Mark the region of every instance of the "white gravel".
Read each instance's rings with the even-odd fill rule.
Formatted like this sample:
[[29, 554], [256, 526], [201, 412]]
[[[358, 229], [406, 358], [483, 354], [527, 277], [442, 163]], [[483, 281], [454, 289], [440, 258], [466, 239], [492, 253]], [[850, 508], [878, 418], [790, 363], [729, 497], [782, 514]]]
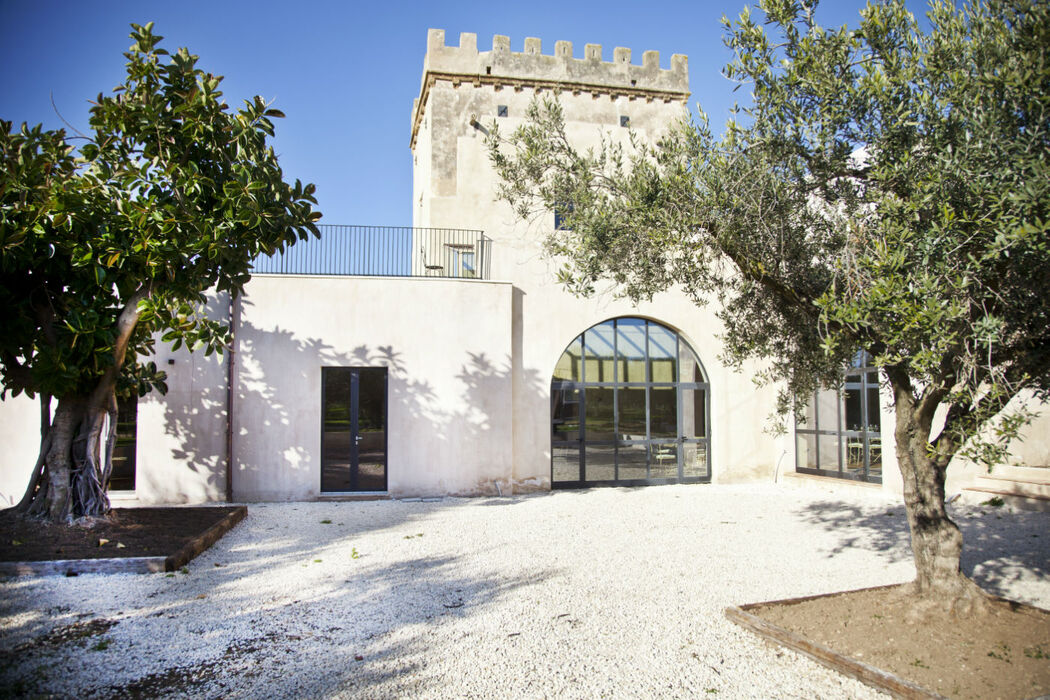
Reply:
[[[189, 566], [189, 574], [111, 575], [10, 579], [0, 582], [0, 686], [20, 692], [72, 696], [287, 697], [589, 697], [863, 698], [880, 696], [869, 688], [789, 652], [777, 649], [727, 621], [722, 610], [731, 605], [906, 581], [913, 575], [902, 506], [878, 493], [835, 494], [765, 485], [702, 485], [564, 492], [511, 498], [249, 505], [249, 517]], [[1050, 515], [961, 507], [954, 510], [967, 536], [966, 566], [987, 589], [1050, 608]], [[61, 626], [99, 618], [118, 621], [103, 635], [58, 645], [15, 649]]]

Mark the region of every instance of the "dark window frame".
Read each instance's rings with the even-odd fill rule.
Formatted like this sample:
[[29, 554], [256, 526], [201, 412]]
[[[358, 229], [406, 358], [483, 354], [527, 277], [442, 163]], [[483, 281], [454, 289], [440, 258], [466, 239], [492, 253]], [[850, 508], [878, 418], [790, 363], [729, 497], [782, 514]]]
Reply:
[[[320, 469], [318, 486], [320, 494], [367, 493], [380, 493], [387, 492], [389, 488], [389, 472], [390, 468], [389, 455], [390, 424], [389, 419], [390, 410], [389, 367], [349, 366], [326, 366], [321, 368], [320, 441], [319, 465]], [[324, 488], [324, 471], [326, 454], [325, 421], [326, 408], [328, 403], [325, 377], [325, 373], [344, 371], [352, 374], [363, 370], [381, 370], [383, 377], [383, 406], [384, 440], [383, 448], [384, 454], [383, 484], [382, 489], [365, 491], [352, 489], [348, 491], [333, 490]], [[349, 406], [351, 425], [351, 436], [354, 432], [358, 417], [352, 414], [352, 398]], [[351, 476], [351, 486], [355, 478]]]
[[[858, 351], [845, 374], [842, 386], [834, 389], [836, 396], [835, 422], [832, 429], [828, 429], [828, 419], [822, 417], [819, 398], [820, 390], [816, 391], [811, 398], [814, 425], [810, 426], [800, 422], [797, 415], [795, 422], [795, 447], [796, 471], [800, 473], [878, 484], [882, 484], [882, 466], [884, 450], [881, 421], [881, 396], [879, 392], [878, 369], [871, 364], [871, 355], [865, 351]], [[846, 424], [846, 393], [855, 390], [860, 398], [861, 425], [859, 429], [849, 428]], [[833, 439], [837, 469], [821, 468], [821, 437]], [[812, 436], [815, 468], [803, 465], [800, 458], [800, 445], [805, 436]], [[877, 421], [873, 423], [867, 394], [872, 390], [876, 391], [879, 397], [878, 406], [880, 414]], [[849, 452], [859, 448], [861, 459], [861, 469], [851, 470], [848, 463]], [[878, 453], [877, 462], [872, 459], [873, 451]]]
[[[568, 344], [561, 358], [577, 347], [581, 356], [572, 359], [570, 366], [579, 368], [579, 379], [551, 378], [551, 484], [553, 489], [614, 485], [620, 486], [710, 482], [712, 473], [710, 386], [706, 372], [696, 353], [676, 331], [658, 322], [643, 318], [626, 316], [610, 319], [589, 328]], [[620, 322], [642, 323], [645, 330], [645, 348], [641, 359], [646, 381], [620, 381]], [[613, 439], [588, 439], [587, 412], [587, 389], [611, 389]], [[626, 439], [620, 432], [620, 391], [633, 388], [645, 390], [645, 434], [643, 438]], [[598, 362], [612, 362], [612, 382], [604, 376], [597, 381], [589, 381], [587, 370], [589, 352], [588, 335], [606, 324], [611, 324], [612, 354]], [[676, 429], [676, 437], [653, 437], [652, 390], [673, 387]], [[675, 363], [674, 381], [652, 381], [653, 358], [650, 327], [665, 330], [674, 341], [671, 355]], [[620, 448], [644, 445], [646, 450], [646, 478], [621, 478]], [[575, 414], [577, 424], [576, 439], [558, 440], [556, 402], [561, 396], [576, 395], [575, 402], [562, 401], [561, 405], [579, 404]], [[703, 391], [702, 435], [686, 438], [686, 429], [684, 405], [686, 391]], [[613, 479], [593, 478], [587, 473], [588, 448], [610, 448], [612, 452]], [[661, 475], [658, 462], [654, 476], [654, 450], [665, 445], [674, 445], [676, 474], [670, 477]], [[556, 479], [555, 462], [559, 448], [574, 454], [578, 479]], [[695, 450], [704, 449], [704, 472], [697, 476], [686, 476], [686, 455], [689, 445], [695, 445]], [[689, 368], [696, 367], [703, 382], [683, 381], [682, 349], [688, 349]]]
[[[110, 462], [123, 458], [126, 462], [122, 463], [130, 475], [119, 473], [115, 465], [106, 486], [108, 493], [117, 494], [135, 493], [137, 486], [137, 428], [138, 396], [134, 395], [118, 401], [117, 434]], [[121, 425], [130, 426], [130, 441], [127, 440], [128, 432], [121, 433]], [[118, 486], [114, 488], [114, 478]]]

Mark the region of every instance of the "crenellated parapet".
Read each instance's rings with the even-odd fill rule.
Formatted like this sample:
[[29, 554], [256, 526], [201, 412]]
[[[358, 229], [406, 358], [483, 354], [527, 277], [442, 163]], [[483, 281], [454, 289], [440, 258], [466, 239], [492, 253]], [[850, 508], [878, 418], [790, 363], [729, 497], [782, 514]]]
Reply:
[[615, 100], [619, 98], [685, 102], [689, 96], [687, 56], [678, 54], [672, 55], [669, 69], [661, 69], [659, 51], [644, 51], [641, 65], [631, 64], [632, 49], [620, 47], [614, 48], [612, 61], [602, 61], [602, 45], [586, 43], [583, 58], [574, 58], [572, 41], [556, 41], [553, 54], [543, 54], [541, 39], [525, 38], [523, 52], [511, 52], [509, 36], [494, 35], [491, 51], [478, 51], [476, 34], [461, 33], [458, 46], [446, 46], [444, 29], [430, 29], [419, 97], [414, 101], [412, 120], [412, 144], [413, 148], [431, 87], [438, 81], [448, 81], [455, 87], [466, 84], [476, 87], [490, 85], [497, 89], [566, 91], [575, 95], [587, 93], [596, 99], [605, 96]]

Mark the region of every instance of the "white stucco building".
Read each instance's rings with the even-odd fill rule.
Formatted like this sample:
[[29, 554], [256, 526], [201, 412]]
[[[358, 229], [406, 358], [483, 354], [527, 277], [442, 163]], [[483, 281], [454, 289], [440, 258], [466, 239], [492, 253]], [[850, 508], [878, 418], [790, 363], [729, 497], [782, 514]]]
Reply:
[[[128, 411], [115, 502], [165, 503], [320, 499], [365, 494], [404, 496], [506, 494], [584, 485], [774, 480], [805, 472], [901, 489], [892, 449], [891, 416], [874, 372], [851, 372], [843, 393], [824, 392], [815, 399], [805, 428], [777, 437], [766, 432], [776, 389], [755, 387], [752, 366], [736, 372], [720, 362], [719, 323], [710, 308], [697, 308], [683, 294], [667, 293], [637, 307], [608, 293], [577, 299], [554, 282], [558, 264], [541, 255], [542, 234], [556, 225], [554, 215], [524, 223], [500, 200], [484, 143], [487, 124], [513, 130], [535, 97], [556, 93], [565, 111], [568, 134], [582, 149], [605, 138], [654, 137], [686, 113], [689, 95], [687, 57], [674, 55], [665, 69], [654, 51], [633, 62], [630, 49], [615, 48], [611, 62], [602, 61], [602, 47], [588, 44], [579, 59], [568, 42], [557, 42], [552, 56], [543, 53], [539, 39], [525, 39], [523, 53], [510, 52], [508, 37], [496, 36], [490, 51], [478, 51], [475, 35], [461, 34], [458, 46], [447, 46], [442, 30], [429, 31], [420, 92], [412, 110], [410, 141], [414, 165], [412, 229], [325, 226], [322, 239], [297, 246], [283, 259], [262, 262], [240, 299], [215, 298], [208, 312], [230, 320], [235, 333], [234, 351], [218, 358], [158, 347], [157, 364], [168, 372], [168, 395], [149, 395]], [[0, 491], [5, 505], [18, 501], [35, 458], [38, 413], [28, 399], [0, 404], [4, 453]], [[1019, 446], [1018, 462], [1048, 464], [1045, 438]], [[974, 480], [977, 469], [963, 465], [950, 470], [949, 491]]]

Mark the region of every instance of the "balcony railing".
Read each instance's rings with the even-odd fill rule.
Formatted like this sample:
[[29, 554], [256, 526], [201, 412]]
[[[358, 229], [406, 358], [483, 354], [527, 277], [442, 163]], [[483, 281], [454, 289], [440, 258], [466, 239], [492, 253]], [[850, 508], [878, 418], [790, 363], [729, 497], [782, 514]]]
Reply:
[[374, 226], [334, 225], [319, 225], [321, 238], [298, 241], [284, 252], [271, 256], [260, 256], [254, 263], [254, 274], [348, 275], [373, 276], [432, 277], [475, 279], [487, 279], [491, 241], [480, 230]]

